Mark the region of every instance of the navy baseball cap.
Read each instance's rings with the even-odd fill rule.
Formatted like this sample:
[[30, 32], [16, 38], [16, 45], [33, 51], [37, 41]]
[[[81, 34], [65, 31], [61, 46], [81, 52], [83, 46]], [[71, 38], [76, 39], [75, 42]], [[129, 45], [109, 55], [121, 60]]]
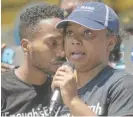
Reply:
[[68, 22], [71, 22], [79, 24], [93, 30], [100, 30], [105, 29], [107, 28], [113, 32], [118, 35], [119, 33], [119, 19], [117, 15], [112, 8], [111, 8], [105, 4], [104, 3], [96, 2], [88, 2], [86, 3], [85, 3], [81, 5], [77, 6], [77, 7], [68, 17], [68, 18], [61, 21], [56, 25], [56, 28], [65, 28], [67, 26]]

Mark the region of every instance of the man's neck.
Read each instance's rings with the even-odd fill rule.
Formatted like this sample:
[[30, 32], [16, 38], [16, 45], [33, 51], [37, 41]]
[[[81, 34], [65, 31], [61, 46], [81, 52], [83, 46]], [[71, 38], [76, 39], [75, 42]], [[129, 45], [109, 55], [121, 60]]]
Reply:
[[43, 72], [34, 67], [24, 63], [24, 64], [17, 69], [15, 71], [16, 76], [21, 80], [29, 84], [40, 85], [44, 84], [46, 82], [47, 78], [47, 74], [46, 74]]
[[99, 71], [102, 71], [105, 66], [106, 65], [99, 64], [101, 65], [98, 65], [90, 70], [82, 72], [83, 71], [79, 71], [77, 72], [78, 80], [78, 88], [80, 88], [84, 86], [87, 82], [91, 80], [97, 75], [99, 75], [97, 74], [101, 72]]

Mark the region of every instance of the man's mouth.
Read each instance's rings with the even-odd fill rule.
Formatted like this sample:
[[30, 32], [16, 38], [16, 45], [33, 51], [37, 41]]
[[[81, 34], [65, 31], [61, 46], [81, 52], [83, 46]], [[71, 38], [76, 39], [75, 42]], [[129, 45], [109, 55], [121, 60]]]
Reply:
[[52, 63], [52, 65], [60, 66], [65, 62], [61, 61], [55, 61], [50, 63]]
[[58, 57], [60, 58], [56, 58], [57, 63], [58, 61], [61, 62], [66, 62], [66, 58], [64, 57]]
[[56, 63], [52, 63], [55, 65], [61, 65], [65, 62], [54, 62]]

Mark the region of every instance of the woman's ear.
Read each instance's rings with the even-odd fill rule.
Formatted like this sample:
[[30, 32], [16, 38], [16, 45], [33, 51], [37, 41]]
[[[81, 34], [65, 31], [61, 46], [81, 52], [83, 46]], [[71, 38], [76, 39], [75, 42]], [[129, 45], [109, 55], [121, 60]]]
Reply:
[[108, 43], [109, 41], [108, 46], [108, 50], [109, 52], [113, 51], [114, 48], [117, 42], [117, 37], [115, 35], [111, 35], [108, 39], [109, 40]]

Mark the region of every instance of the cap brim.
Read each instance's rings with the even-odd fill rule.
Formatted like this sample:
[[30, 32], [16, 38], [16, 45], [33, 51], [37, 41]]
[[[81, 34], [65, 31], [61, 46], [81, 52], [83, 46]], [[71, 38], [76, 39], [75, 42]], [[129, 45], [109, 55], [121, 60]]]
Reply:
[[103, 26], [104, 25], [98, 22], [87, 18], [74, 17], [72, 18], [67, 19], [60, 21], [57, 25], [56, 23], [56, 27], [57, 29], [64, 28], [67, 26], [68, 22], [71, 22], [76, 23], [90, 29], [95, 30], [101, 30], [106, 28], [107, 27]]

